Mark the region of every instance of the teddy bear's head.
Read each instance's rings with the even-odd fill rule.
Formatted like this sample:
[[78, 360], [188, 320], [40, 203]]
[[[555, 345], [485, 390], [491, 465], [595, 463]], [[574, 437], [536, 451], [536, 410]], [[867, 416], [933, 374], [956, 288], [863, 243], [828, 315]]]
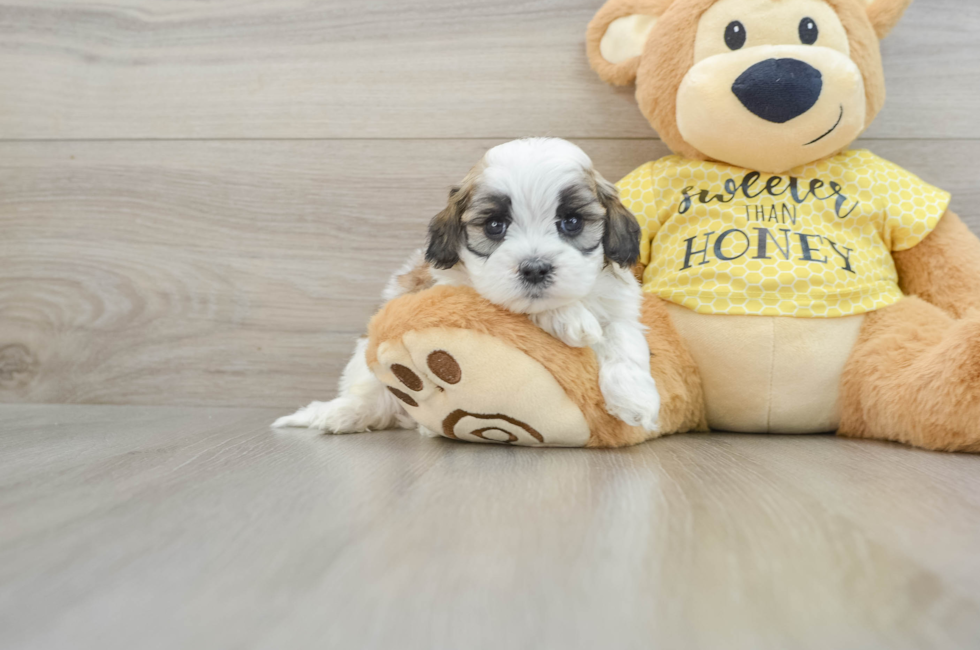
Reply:
[[884, 103], [885, 92], [879, 42], [898, 21], [912, 0], [608, 0], [589, 24], [587, 42], [590, 63], [603, 79], [618, 86], [636, 82], [636, 97], [644, 115], [672, 150], [689, 158], [714, 160], [761, 171], [777, 173], [832, 155], [848, 146], [872, 121]]

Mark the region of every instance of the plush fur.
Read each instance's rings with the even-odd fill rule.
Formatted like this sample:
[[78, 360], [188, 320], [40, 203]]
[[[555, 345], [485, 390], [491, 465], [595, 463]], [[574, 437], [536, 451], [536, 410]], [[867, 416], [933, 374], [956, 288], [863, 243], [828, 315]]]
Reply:
[[[586, 42], [590, 62], [594, 70], [606, 81], [618, 85], [636, 84], [636, 97], [641, 111], [671, 150], [688, 158], [700, 160], [710, 158], [687, 142], [678, 129], [676, 112], [678, 91], [694, 60], [695, 39], [700, 18], [718, 0], [676, 0], [672, 2], [649, 0], [610, 0], [598, 12], [587, 29]], [[861, 71], [864, 81], [866, 100], [865, 125], [870, 125], [884, 104], [885, 96], [884, 77], [876, 31], [877, 25], [886, 31], [895, 24], [910, 1], [904, 0], [889, 2], [878, 0], [873, 7], [876, 24], [859, 0], [825, 0], [835, 9], [849, 36], [851, 58]], [[656, 16], [657, 20], [649, 36], [642, 56], [612, 65], [603, 59], [600, 52], [601, 40], [610, 22], [634, 13]]]
[[[605, 411], [653, 436], [659, 429], [660, 396], [649, 366], [650, 352], [640, 320], [641, 290], [631, 271], [639, 255], [639, 224], [620, 200], [618, 190], [594, 170], [588, 156], [577, 146], [557, 138], [528, 138], [493, 147], [449, 194], [447, 206], [431, 220], [424, 262], [417, 253], [390, 280], [382, 296], [388, 301], [434, 284], [471, 286], [485, 299], [514, 313], [525, 314], [541, 329], [572, 348], [591, 348], [598, 362], [599, 386]], [[339, 396], [331, 402], [317, 402], [276, 422], [276, 426], [314, 426], [336, 433], [351, 433], [404, 422], [403, 406], [418, 408], [426, 370], [410, 370], [404, 357], [390, 373], [400, 385], [384, 387], [382, 378], [372, 376], [360, 344], [342, 376]], [[484, 360], [475, 375], [490, 374], [495, 362], [470, 349], [459, 358]], [[415, 412], [432, 426], [453, 414], [435, 412], [427, 402], [425, 410]], [[529, 444], [545, 437], [528, 422], [519, 420], [537, 433], [528, 437], [512, 429], [506, 434]], [[455, 435], [455, 423], [446, 426], [447, 435]], [[397, 343], [409, 353], [417, 345]], [[520, 367], [531, 367], [517, 357]], [[417, 377], [406, 384], [404, 377]]]
[[[868, 314], [841, 377], [840, 435], [895, 440], [931, 449], [977, 451], [980, 447], [980, 291], [980, 241], [949, 211], [926, 239], [910, 249], [893, 254], [901, 288], [909, 297], [890, 307]], [[607, 81], [620, 85], [635, 79], [639, 108], [674, 152], [693, 159], [710, 158], [683, 139], [678, 123], [678, 90], [693, 64], [699, 20], [711, 7], [725, 0], [677, 0], [667, 3], [609, 0], [594, 18], [587, 32], [587, 45], [593, 68]], [[866, 125], [870, 125], [884, 103], [886, 90], [878, 43], [898, 22], [912, 0], [825, 0], [835, 11], [848, 34], [850, 58], [861, 72], [866, 96]], [[601, 44], [609, 23], [635, 12], [657, 17], [639, 57], [614, 63], [602, 60]]]
[[973, 312], [958, 321], [939, 308], [918, 298], [909, 297], [894, 305], [868, 315], [858, 343], [853, 350], [842, 379], [842, 420], [838, 433], [843, 436], [888, 439], [932, 450], [980, 452], [980, 312]]
[[618, 64], [608, 62], [600, 53], [600, 43], [609, 25], [617, 19], [634, 14], [658, 17], [662, 15], [674, 0], [626, 0], [619, 3], [608, 3], [603, 6], [588, 25], [586, 36], [587, 52], [591, 66], [606, 82], [616, 85], [625, 86], [633, 83], [640, 63], [640, 57], [633, 58]]
[[908, 295], [914, 295], [942, 309], [956, 318], [962, 318], [972, 310], [980, 310], [980, 242], [954, 212], [947, 212], [934, 231], [918, 245], [908, 250], [896, 252], [893, 256], [899, 275], [901, 289]]
[[[439, 286], [420, 293], [401, 297], [387, 304], [370, 322], [366, 359], [369, 366], [377, 366], [379, 345], [401, 339], [406, 333], [442, 327], [464, 329], [491, 335], [506, 342], [539, 362], [550, 372], [581, 411], [589, 424], [592, 435], [588, 447], [618, 447], [642, 442], [652, 436], [639, 428], [628, 425], [606, 412], [598, 385], [598, 366], [594, 352], [586, 348], [571, 348], [530, 323], [526, 316], [494, 306], [470, 288]], [[653, 373], [661, 396], [660, 429], [671, 433], [707, 430], [697, 369], [669, 320], [663, 301], [653, 296], [645, 296], [642, 319], [648, 327], [647, 339], [651, 350]]]
[[[909, 296], [890, 306], [858, 317], [860, 330], [845, 343], [847, 355], [840, 378], [839, 435], [890, 440], [933, 450], [980, 452], [980, 260], [980, 242], [953, 213], [948, 211], [931, 234], [916, 246], [893, 254], [901, 288]], [[572, 347], [538, 329], [529, 317], [494, 305], [466, 286], [437, 286], [391, 300], [371, 321], [363, 358], [392, 394], [422, 405], [438, 403], [444, 412], [443, 435], [465, 414], [477, 418], [495, 418], [497, 429], [477, 429], [473, 436], [507, 443], [507, 425], [519, 426], [521, 434], [536, 435], [535, 427], [506, 414], [508, 401], [516, 393], [526, 402], [545, 392], [498, 367], [493, 381], [478, 387], [480, 395], [496, 399], [493, 413], [477, 413], [455, 394], [453, 381], [476, 370], [456, 363], [447, 383], [438, 379], [444, 359], [476, 359], [489, 337], [521, 355], [523, 368], [544, 368], [569, 399], [559, 405], [541, 403], [541, 412], [564, 422], [586, 421], [590, 434], [586, 447], [617, 447], [647, 440], [651, 434], [612, 417], [603, 405], [598, 359], [591, 349]], [[645, 116], [676, 153], [696, 160], [709, 158], [683, 139], [677, 118], [677, 92], [694, 62], [699, 19], [715, 3], [735, 0], [609, 0], [598, 12], [586, 32], [591, 65], [607, 82], [622, 85], [637, 81], [637, 100]], [[708, 429], [709, 413], [699, 367], [671, 313], [679, 307], [645, 294], [640, 311], [650, 355], [650, 369], [660, 395], [660, 435]], [[838, 15], [847, 35], [849, 55], [863, 75], [867, 126], [884, 103], [885, 90], [878, 41], [894, 27], [911, 0], [824, 0]], [[426, 359], [417, 355], [419, 334], [427, 334], [429, 344], [445, 332], [435, 365], [429, 355], [432, 389], [385, 361], [403, 348], [423, 375]], [[649, 19], [618, 23], [616, 37], [648, 34], [642, 47], [606, 47], [606, 52], [641, 54], [611, 62], [602, 57], [602, 41], [610, 24], [634, 14], [654, 17], [651, 29]], [[475, 191], [475, 177], [452, 195], [459, 213]], [[410, 282], [413, 288], [424, 288], [430, 280], [423, 276]], [[636, 278], [642, 277], [642, 264], [631, 269]], [[459, 237], [463, 231], [450, 227], [447, 234]], [[757, 318], [764, 325], [774, 319]]]
[[867, 5], [868, 18], [874, 27], [878, 39], [884, 39], [898, 23], [906, 10], [911, 4], [913, 0], [863, 0]]

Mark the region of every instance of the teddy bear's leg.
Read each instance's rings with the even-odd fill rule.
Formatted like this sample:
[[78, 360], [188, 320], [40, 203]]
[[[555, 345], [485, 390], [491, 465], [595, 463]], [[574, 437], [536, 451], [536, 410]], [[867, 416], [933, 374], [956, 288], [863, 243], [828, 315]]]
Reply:
[[687, 348], [670, 315], [667, 302], [652, 294], [644, 293], [641, 308], [641, 321], [646, 328], [646, 336], [651, 356], [651, 373], [654, 377], [661, 400], [660, 427], [662, 433], [709, 431], [702, 380], [697, 364]]
[[[461, 440], [540, 446], [580, 446], [613, 447], [633, 444], [658, 435], [624, 423], [605, 412], [598, 384], [598, 368], [594, 354], [588, 348], [571, 348], [532, 324], [527, 317], [495, 307], [467, 287], [437, 287], [390, 301], [373, 319], [369, 327], [368, 365], [424, 430]], [[682, 360], [687, 355], [662, 306], [644, 307], [652, 321], [650, 338], [656, 338], [653, 359], [662, 400], [661, 434], [703, 428], [703, 404], [697, 383], [692, 381]], [[660, 339], [654, 335], [663, 328]]]
[[858, 341], [844, 370], [841, 386], [842, 417], [839, 435], [892, 440], [928, 449], [980, 452], [980, 312], [973, 312], [957, 321], [941, 309], [916, 297], [908, 297], [889, 307], [867, 315]]

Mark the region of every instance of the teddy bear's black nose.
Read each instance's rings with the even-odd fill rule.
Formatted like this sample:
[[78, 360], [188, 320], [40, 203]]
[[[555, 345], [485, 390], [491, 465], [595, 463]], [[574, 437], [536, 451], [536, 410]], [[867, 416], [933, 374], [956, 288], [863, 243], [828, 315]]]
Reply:
[[806, 113], [819, 99], [822, 89], [822, 76], [819, 70], [800, 60], [787, 58], [762, 61], [752, 66], [739, 76], [731, 88], [733, 92], [747, 109], [760, 118], [775, 123], [784, 123]]

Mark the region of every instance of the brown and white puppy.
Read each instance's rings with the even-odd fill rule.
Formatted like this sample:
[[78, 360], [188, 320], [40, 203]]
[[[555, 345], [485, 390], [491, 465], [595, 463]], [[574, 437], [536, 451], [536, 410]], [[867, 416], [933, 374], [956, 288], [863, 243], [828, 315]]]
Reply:
[[[609, 412], [626, 422], [655, 432], [661, 401], [650, 372], [649, 351], [639, 320], [641, 289], [630, 271], [639, 254], [639, 226], [634, 216], [620, 202], [616, 188], [593, 170], [591, 160], [580, 148], [562, 139], [532, 138], [509, 142], [492, 148], [450, 194], [447, 207], [431, 221], [424, 261], [420, 252], [393, 276], [382, 297], [386, 300], [436, 284], [469, 285], [490, 302], [515, 312], [528, 314], [533, 322], [572, 347], [592, 347], [600, 363], [599, 383]], [[363, 355], [367, 340], [361, 340], [341, 380], [340, 395], [333, 402], [317, 402], [276, 422], [274, 426], [306, 426], [342, 433], [407, 425], [410, 421], [401, 406], [368, 369]]]

